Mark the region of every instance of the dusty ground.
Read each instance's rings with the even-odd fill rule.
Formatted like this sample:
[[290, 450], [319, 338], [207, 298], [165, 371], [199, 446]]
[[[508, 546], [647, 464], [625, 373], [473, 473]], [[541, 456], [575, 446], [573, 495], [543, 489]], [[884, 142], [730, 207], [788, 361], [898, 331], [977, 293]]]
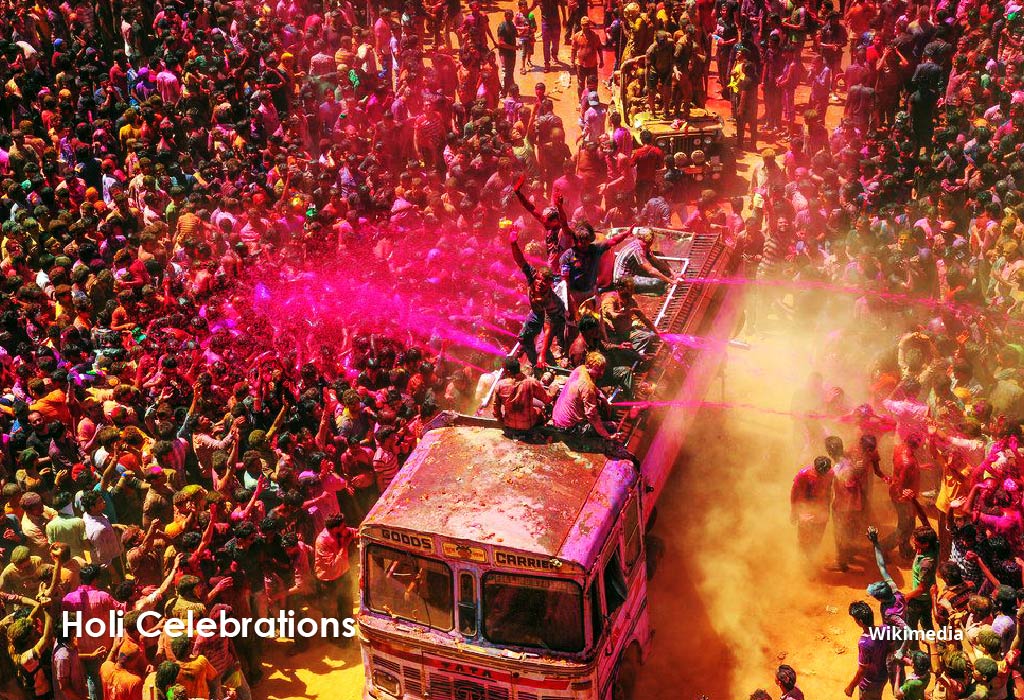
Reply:
[[[879, 577], [865, 546], [858, 570], [848, 574], [826, 573], [824, 567], [834, 554], [830, 529], [823, 538], [820, 563], [810, 573], [796, 551], [795, 530], [789, 523], [788, 493], [794, 471], [807, 462], [793, 439], [791, 419], [748, 409], [704, 408], [689, 444], [694, 445], [664, 492], [654, 533], [665, 541], [667, 549], [651, 588], [652, 617], [659, 621], [653, 651], [642, 675], [639, 698], [656, 697], [669, 689], [683, 687], [685, 700], [705, 695], [712, 699], [744, 698], [757, 687], [766, 688], [777, 698], [773, 672], [780, 662], [794, 666], [807, 697], [838, 697], [856, 669], [856, 644], [859, 632], [845, 611], [851, 601], [864, 598], [864, 586]], [[811, 360], [794, 341], [782, 337], [750, 338], [750, 351], [731, 350], [724, 382], [713, 388], [708, 400], [745, 403], [776, 410], [787, 410], [800, 377], [792, 368], [810, 368]]]
[[[855, 670], [857, 630], [845, 612], [850, 601], [863, 597], [864, 585], [877, 578], [872, 561], [864, 557], [860, 571], [843, 575], [825, 573], [821, 565], [810, 574], [797, 555], [794, 530], [788, 519], [788, 492], [793, 474], [811, 456], [792, 439], [792, 419], [749, 409], [705, 408], [698, 420], [689, 451], [664, 492], [655, 534], [665, 542], [666, 551], [651, 589], [651, 610], [657, 628], [653, 649], [641, 676], [637, 699], [668, 697], [694, 700], [704, 695], [712, 700], [741, 699], [760, 686], [778, 697], [773, 681], [775, 667], [782, 662], [794, 666], [807, 697], [838, 697]], [[715, 383], [708, 400], [788, 411], [793, 392], [814, 364], [806, 349], [824, 336], [796, 337], [778, 333], [764, 337], [747, 337], [751, 350], [731, 350], [723, 381]], [[286, 657], [284, 645], [269, 645], [265, 658], [266, 680], [253, 691], [257, 700], [330, 697], [337, 700], [362, 698], [363, 677], [357, 648], [322, 645], [295, 657]], [[532, 97], [532, 83], [545, 80], [572, 142], [578, 133], [575, 82], [566, 81], [566, 73], [535, 71], [517, 78], [524, 96]], [[822, 560], [833, 556], [831, 532], [824, 533]], [[739, 162], [739, 175], [749, 174], [752, 155]], [[713, 99], [709, 106], [727, 114], [727, 103]], [[842, 108], [833, 106], [828, 121], [834, 125]], [[594, 8], [590, 15], [599, 24], [601, 10]], [[843, 383], [843, 378], [826, 377], [826, 383]], [[717, 81], [712, 81], [711, 95], [718, 96]], [[602, 85], [602, 100], [607, 102], [608, 92]], [[491, 14], [494, 27], [501, 17]]]

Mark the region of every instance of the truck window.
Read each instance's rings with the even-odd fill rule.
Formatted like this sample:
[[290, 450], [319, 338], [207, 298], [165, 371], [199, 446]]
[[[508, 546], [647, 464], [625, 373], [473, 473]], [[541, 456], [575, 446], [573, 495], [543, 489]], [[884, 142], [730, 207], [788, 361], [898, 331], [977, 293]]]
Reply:
[[444, 563], [379, 545], [370, 545], [367, 549], [367, 596], [369, 608], [373, 611], [420, 623], [439, 630], [448, 631], [453, 630], [453, 578], [450, 568]]
[[504, 645], [542, 648], [554, 651], [569, 652], [581, 651], [584, 646], [583, 602], [581, 586], [575, 582], [558, 579], [495, 573], [487, 573], [483, 579], [483, 634], [492, 643]]
[[623, 524], [625, 570], [630, 572], [640, 555], [642, 542], [638, 504], [638, 500], [635, 494], [630, 499], [624, 511]]
[[458, 613], [459, 617], [459, 631], [465, 636], [475, 636], [477, 629], [477, 606], [474, 575], [464, 571], [460, 576]]
[[595, 579], [590, 586], [588, 596], [591, 609], [593, 636], [593, 642], [596, 644], [603, 632], [605, 619], [601, 605], [600, 592], [600, 579]]
[[614, 553], [606, 564], [603, 574], [606, 607], [608, 616], [612, 616], [626, 600], [628, 593], [628, 588], [623, 573], [618, 553]]

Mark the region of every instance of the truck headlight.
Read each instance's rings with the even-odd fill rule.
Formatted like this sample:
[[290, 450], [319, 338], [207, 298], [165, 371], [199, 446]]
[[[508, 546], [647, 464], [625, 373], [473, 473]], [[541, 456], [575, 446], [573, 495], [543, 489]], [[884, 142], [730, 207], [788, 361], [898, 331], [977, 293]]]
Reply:
[[385, 671], [379, 670], [375, 670], [372, 675], [372, 680], [376, 688], [383, 691], [391, 696], [396, 698], [400, 697], [400, 682], [396, 677]]

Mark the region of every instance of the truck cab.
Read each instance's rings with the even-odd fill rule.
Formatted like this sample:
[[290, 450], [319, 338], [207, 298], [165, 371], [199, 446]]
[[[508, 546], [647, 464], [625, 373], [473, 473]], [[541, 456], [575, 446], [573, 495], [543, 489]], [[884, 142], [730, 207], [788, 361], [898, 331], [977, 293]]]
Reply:
[[380, 700], [423, 698], [454, 700], [573, 700], [625, 698], [650, 641], [647, 601], [640, 479], [633, 462], [577, 452], [565, 443], [531, 444], [505, 438], [500, 428], [478, 425], [441, 428], [428, 433], [406, 467], [366, 518], [359, 531], [362, 566], [359, 627], [367, 679], [365, 697]]

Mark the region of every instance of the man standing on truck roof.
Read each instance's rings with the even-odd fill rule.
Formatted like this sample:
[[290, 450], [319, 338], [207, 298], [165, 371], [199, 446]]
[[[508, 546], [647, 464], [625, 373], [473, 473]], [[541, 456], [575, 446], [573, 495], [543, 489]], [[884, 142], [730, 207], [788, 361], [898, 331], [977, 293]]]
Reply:
[[654, 42], [647, 50], [647, 94], [648, 110], [653, 118], [656, 112], [656, 98], [660, 97], [660, 104], [663, 112], [667, 112], [668, 108], [667, 101], [670, 87], [675, 54], [675, 45], [669, 41], [669, 33], [662, 31], [657, 31]]
[[552, 419], [554, 426], [568, 432], [586, 436], [595, 434], [604, 439], [613, 440], [618, 435], [614, 432], [614, 424], [611, 428], [601, 419], [600, 406], [603, 398], [595, 380], [603, 376], [607, 364], [604, 356], [597, 352], [592, 352], [587, 355], [585, 363], [572, 371], [555, 404]]
[[691, 59], [694, 52], [694, 47], [690, 35], [680, 29], [674, 33], [675, 42], [673, 52], [672, 93], [672, 112], [689, 120], [694, 91], [693, 84], [693, 78], [690, 67]]
[[563, 252], [559, 260], [561, 277], [567, 284], [569, 303], [568, 311], [572, 320], [577, 317], [579, 304], [596, 293], [598, 272], [601, 259], [604, 254], [631, 235], [632, 229], [623, 230], [606, 238], [600, 243], [595, 242], [596, 235], [592, 226], [586, 222], [579, 222], [573, 233], [573, 245]]
[[544, 422], [544, 413], [541, 407], [551, 403], [551, 398], [541, 382], [524, 374], [517, 359], [507, 358], [504, 364], [505, 376], [496, 385], [493, 404], [493, 414], [506, 430], [519, 433], [527, 432]]
[[[565, 325], [565, 305], [553, 289], [553, 276], [550, 270], [546, 268], [536, 269], [527, 262], [518, 243], [518, 230], [513, 226], [508, 234], [508, 238], [514, 261], [521, 269], [528, 285], [528, 298], [531, 311], [524, 324], [519, 336], [522, 347], [532, 365], [543, 366], [547, 363], [552, 338], [558, 337], [562, 341]], [[536, 338], [541, 335], [541, 350], [539, 356], [536, 347]]]

